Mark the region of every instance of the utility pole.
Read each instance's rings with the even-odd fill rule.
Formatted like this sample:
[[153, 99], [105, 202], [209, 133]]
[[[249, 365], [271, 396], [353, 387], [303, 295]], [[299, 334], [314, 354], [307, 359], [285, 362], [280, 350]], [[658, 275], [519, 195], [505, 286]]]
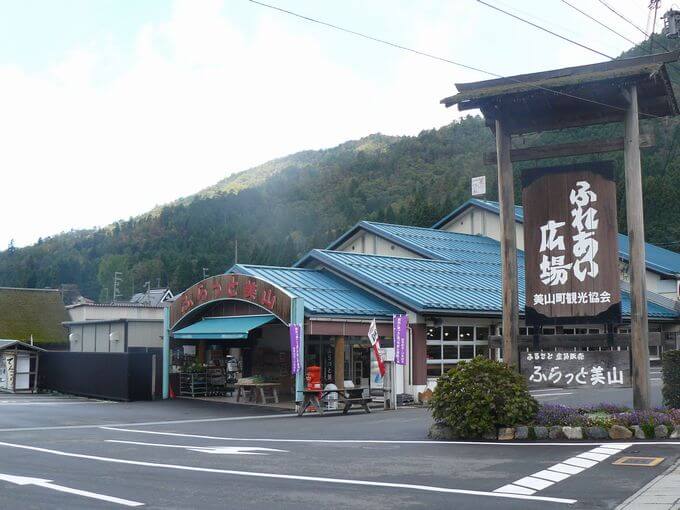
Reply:
[[657, 17], [657, 13], [660, 1], [661, 0], [650, 0], [649, 7], [650, 11], [654, 9], [652, 28], [650, 34], [650, 42], [649, 53], [652, 54], [653, 50], [654, 38], [655, 26]]
[[643, 215], [643, 200], [641, 178], [641, 164], [639, 142], [639, 119], [637, 86], [631, 85], [625, 95], [628, 102], [624, 120], [624, 156], [626, 203], [627, 224], [629, 240], [629, 263], [631, 310], [631, 326], [630, 345], [632, 361], [633, 404], [635, 409], [650, 409], [648, 329], [648, 320], [646, 290], [645, 237]]
[[519, 370], [519, 357], [518, 346], [519, 324], [518, 283], [515, 214], [513, 172], [510, 154], [511, 142], [511, 134], [507, 132], [503, 121], [498, 117], [495, 121], [496, 145], [497, 149], [498, 183], [500, 209], [502, 280], [502, 315], [503, 361], [509, 366]]
[[114, 302], [118, 301], [121, 296], [119, 286], [122, 281], [122, 273], [117, 271], [115, 273], [114, 271], [113, 286], [113, 302]]
[[234, 244], [234, 264], [237, 264], [238, 262], [238, 241], [239, 240], [235, 239]]

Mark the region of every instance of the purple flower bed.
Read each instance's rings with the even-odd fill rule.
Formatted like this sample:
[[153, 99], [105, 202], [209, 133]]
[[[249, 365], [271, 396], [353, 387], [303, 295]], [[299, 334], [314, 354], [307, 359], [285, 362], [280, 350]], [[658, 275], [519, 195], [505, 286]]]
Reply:
[[549, 426], [559, 425], [560, 426], [584, 426], [588, 418], [577, 409], [557, 404], [544, 404], [539, 409], [534, 421], [536, 425]]
[[673, 425], [673, 419], [667, 412], [651, 411], [631, 411], [633, 412], [618, 413], [613, 416], [617, 423], [629, 427], [636, 425], [640, 426], [645, 425], [657, 426], [658, 425], [665, 425], [669, 426]]
[[[603, 420], [609, 423], [622, 425], [626, 427], [641, 426], [654, 427], [658, 425], [665, 425], [669, 427], [680, 425], [680, 409], [657, 409], [650, 411], [634, 411], [622, 406], [610, 403], [598, 404], [573, 408], [558, 404], [547, 404], [541, 405], [532, 424], [542, 426], [578, 426], [582, 427], [602, 425]], [[600, 416], [591, 416], [595, 414]]]

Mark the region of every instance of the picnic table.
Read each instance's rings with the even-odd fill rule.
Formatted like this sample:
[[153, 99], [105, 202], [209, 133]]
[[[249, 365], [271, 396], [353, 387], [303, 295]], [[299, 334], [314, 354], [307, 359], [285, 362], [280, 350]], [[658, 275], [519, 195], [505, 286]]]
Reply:
[[342, 411], [343, 414], [347, 414], [353, 405], [361, 405], [367, 414], [371, 412], [368, 404], [372, 402], [372, 398], [363, 396], [364, 388], [339, 388], [335, 389], [328, 389], [318, 390], [307, 389], [303, 390], [303, 402], [298, 402], [298, 416], [302, 416], [311, 405], [314, 405], [320, 414], [324, 414], [324, 405], [321, 401], [329, 395], [333, 393], [337, 393], [339, 401], [344, 404]]
[[[257, 402], [257, 394], [259, 393], [262, 403], [266, 404], [268, 398], [273, 399], [274, 403], [279, 403], [278, 393], [279, 383], [254, 383], [238, 382], [234, 385], [237, 391], [236, 394], [236, 402], [239, 402], [241, 397], [246, 398], [246, 390], [250, 390], [249, 400], [252, 401]], [[265, 389], [270, 389], [272, 394], [269, 396], [265, 395]]]

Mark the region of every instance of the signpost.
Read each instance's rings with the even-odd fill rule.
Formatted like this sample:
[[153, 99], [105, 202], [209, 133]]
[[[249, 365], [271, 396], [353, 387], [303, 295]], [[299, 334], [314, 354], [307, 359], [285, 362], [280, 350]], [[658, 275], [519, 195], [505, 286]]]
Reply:
[[406, 365], [407, 338], [408, 332], [408, 315], [393, 315], [393, 331], [394, 353], [394, 360], [397, 365]]
[[590, 323], [618, 324], [621, 320], [621, 305], [618, 260], [616, 205], [616, 192], [612, 162], [594, 162], [575, 165], [532, 169], [525, 171], [522, 177], [523, 187], [526, 295], [525, 308], [526, 323], [532, 325]]
[[521, 373], [526, 377], [530, 389], [551, 388], [574, 388], [607, 389], [617, 387], [631, 387], [630, 354], [626, 351], [575, 351], [560, 350], [545, 352], [521, 352], [520, 365]]
[[486, 194], [486, 176], [478, 176], [471, 179], [471, 196], [482, 196]]

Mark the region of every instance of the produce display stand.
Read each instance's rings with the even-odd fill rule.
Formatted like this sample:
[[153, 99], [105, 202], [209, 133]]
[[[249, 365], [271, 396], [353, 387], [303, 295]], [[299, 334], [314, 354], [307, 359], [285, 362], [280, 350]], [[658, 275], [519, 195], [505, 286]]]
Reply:
[[207, 371], [193, 371], [191, 372], [180, 372], [180, 396], [203, 397], [207, 396], [208, 390]]

